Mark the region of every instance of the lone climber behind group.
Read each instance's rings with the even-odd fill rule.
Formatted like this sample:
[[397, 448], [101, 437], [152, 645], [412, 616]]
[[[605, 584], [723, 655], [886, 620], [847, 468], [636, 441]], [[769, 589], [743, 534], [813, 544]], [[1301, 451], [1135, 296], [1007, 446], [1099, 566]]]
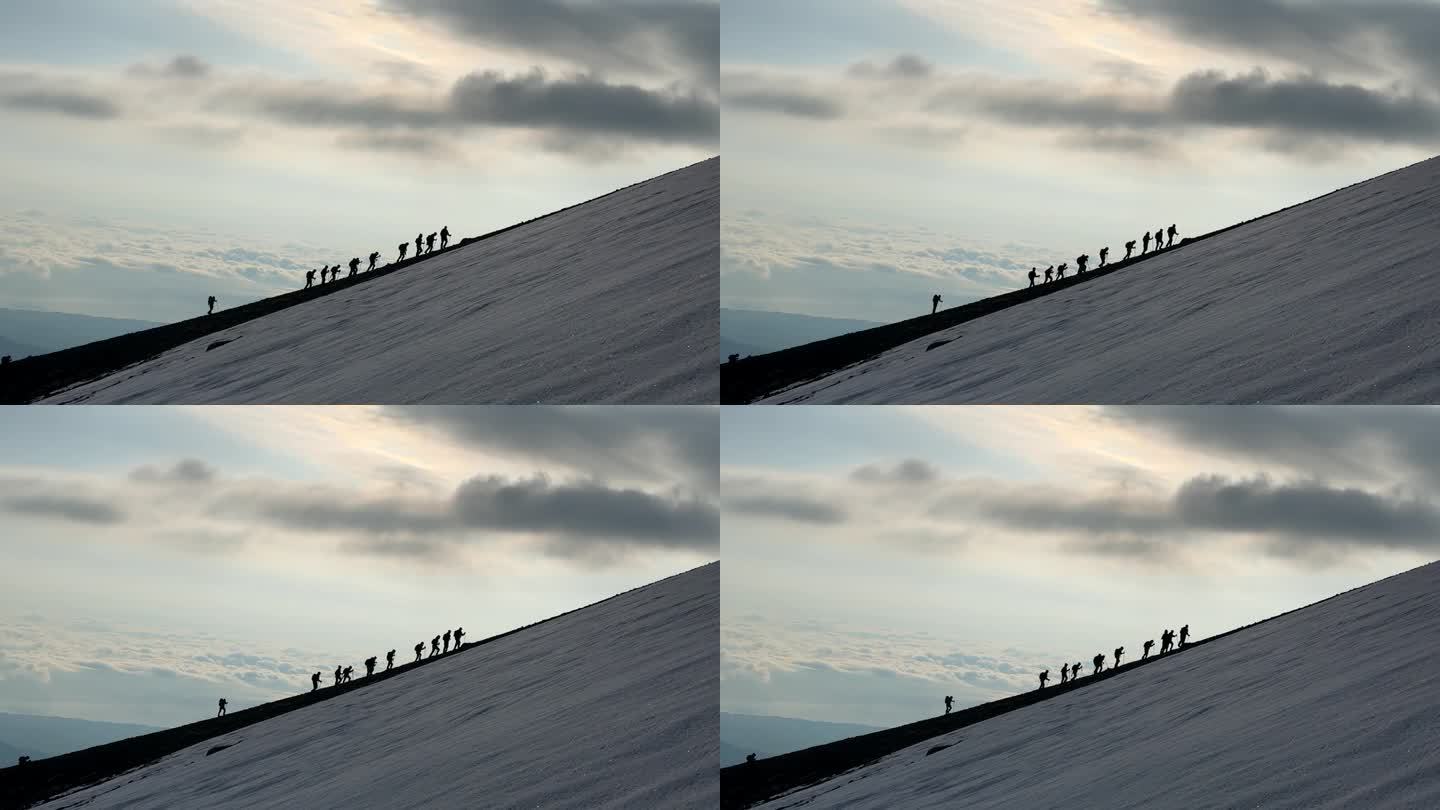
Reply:
[[932, 315], [936, 314], [938, 310], [938, 306], [943, 300], [941, 294], [934, 294], [932, 297]]
[[224, 698], [218, 700], [218, 708], [217, 717], [225, 715], [227, 712], [227, 705], [228, 701]]
[[321, 672], [316, 672], [311, 676], [312, 684], [312, 692], [318, 690], [320, 683], [321, 676]]
[[216, 297], [212, 295], [208, 297], [208, 303], [209, 309], [207, 314], [213, 314], [214, 307], [217, 301]]
[[945, 713], [947, 715], [951, 712], [953, 704], [953, 696], [948, 696], [948, 695], [944, 697]]

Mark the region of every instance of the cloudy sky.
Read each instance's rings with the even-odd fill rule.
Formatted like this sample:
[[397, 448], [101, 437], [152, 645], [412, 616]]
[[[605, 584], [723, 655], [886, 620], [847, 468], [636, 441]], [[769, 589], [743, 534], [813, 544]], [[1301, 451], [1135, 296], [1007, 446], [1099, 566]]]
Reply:
[[1404, 0], [849, 0], [842, 11], [825, 0], [726, 0], [722, 28], [724, 135], [722, 293], [727, 306], [890, 321], [928, 312], [929, 294], [940, 291], [952, 305], [1019, 286], [1026, 272], [1124, 242], [1175, 222], [1183, 237], [1229, 225], [1432, 156], [1440, 144], [1440, 59], [1432, 45], [1440, 29], [1440, 1]]
[[714, 155], [718, 149], [718, 1], [697, 0], [0, 0], [0, 241], [0, 306], [166, 321], [193, 316], [211, 293], [229, 305], [295, 287], [306, 270], [379, 251], [389, 261], [401, 241], [448, 226], [457, 237], [473, 235], [569, 205]]
[[1037, 687], [1037, 672], [1092, 657], [1120, 646], [1138, 658], [1144, 641], [1187, 623], [1198, 638], [1213, 635], [1431, 561], [1440, 555], [1440, 412], [1425, 408], [1265, 407], [877, 407], [726, 408], [722, 415], [722, 708], [727, 711], [890, 726], [938, 713], [948, 693], [963, 707]]
[[718, 549], [718, 414], [711, 408], [583, 407], [42, 407], [10, 408], [0, 423], [0, 559], [0, 711], [170, 726], [209, 716], [222, 695], [235, 709], [309, 689], [309, 674], [397, 649], [397, 660], [412, 659], [412, 645], [461, 624], [475, 641], [716, 560]]

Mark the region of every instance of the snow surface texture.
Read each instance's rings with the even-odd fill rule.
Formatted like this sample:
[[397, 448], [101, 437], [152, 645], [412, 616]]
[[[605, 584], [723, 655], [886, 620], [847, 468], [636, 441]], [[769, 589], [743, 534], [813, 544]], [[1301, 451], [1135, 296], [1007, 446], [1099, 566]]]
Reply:
[[[1089, 687], [935, 738], [828, 781], [760, 806], [767, 808], [1220, 808], [1440, 808], [1440, 706], [1434, 695], [1440, 683], [1434, 640], [1440, 629], [1440, 564], [1432, 564], [1351, 592]], [[940, 745], [952, 746], [927, 757], [927, 750]]]
[[[45, 401], [68, 403], [449, 403], [593, 403], [712, 404], [718, 400], [718, 338], [719, 158], [713, 158], [495, 237], [442, 254], [407, 269], [198, 339], [147, 361], [56, 394]], [[212, 343], [234, 340], [209, 352]]]
[[[719, 563], [714, 563], [362, 689], [206, 741], [145, 767], [45, 804], [43, 808], [537, 808], [712, 808], [718, 805], [718, 647]], [[208, 749], [233, 745], [208, 757]]]
[[[1414, 403], [1440, 400], [1440, 307], [1440, 274], [1433, 272], [1440, 255], [1440, 159], [1432, 159], [1162, 255], [1134, 267], [916, 340], [860, 364], [772, 395], [769, 403], [1167, 403]], [[928, 345], [945, 339], [954, 342], [927, 352]]]

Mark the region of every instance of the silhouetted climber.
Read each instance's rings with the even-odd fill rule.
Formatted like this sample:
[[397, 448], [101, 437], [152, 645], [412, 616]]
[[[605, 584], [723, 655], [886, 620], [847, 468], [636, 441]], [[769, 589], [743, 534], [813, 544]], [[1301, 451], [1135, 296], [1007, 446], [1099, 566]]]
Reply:
[[1053, 275], [1054, 267], [1052, 264], [1044, 273], [1044, 279], [1045, 283], [1049, 283], [1053, 281]]
[[1157, 252], [1162, 249], [1164, 229], [1157, 229], [1154, 240], [1156, 249]]
[[1160, 654], [1162, 655], [1168, 653], [1172, 646], [1174, 633], [1168, 629], [1162, 632], [1161, 639], [1162, 642]]
[[312, 692], [318, 690], [320, 683], [321, 676], [321, 672], [316, 672], [311, 676], [312, 684]]
[[218, 700], [218, 708], [217, 717], [225, 715], [227, 711], [227, 701], [224, 697]]
[[941, 294], [934, 294], [932, 297], [932, 315], [936, 314], [938, 310], [938, 306], [943, 300]]
[[321, 268], [320, 275], [320, 279], [322, 285], [326, 283], [328, 276], [329, 270], [329, 266], [327, 265]]
[[1058, 266], [1056, 280], [1065, 278], [1065, 272], [1068, 267], [1068, 263], [1063, 263]]
[[343, 675], [343, 671], [341, 667], [337, 665], [334, 674], [334, 685], [337, 686], [342, 682]]
[[387, 653], [386, 658], [387, 662], [386, 671], [389, 671], [393, 666], [394, 658], [396, 650], [392, 649]]
[[1086, 272], [1088, 262], [1090, 257], [1087, 255], [1082, 255], [1077, 258], [1077, 275]]
[[1098, 674], [1103, 668], [1104, 657], [1103, 653], [1095, 656], [1093, 660], [1093, 674]]
[[368, 257], [369, 262], [367, 272], [370, 272], [375, 270], [377, 262], [380, 256], [379, 250], [371, 253]]
[[1124, 650], [1124, 646], [1120, 647], [1117, 647], [1114, 652], [1114, 667], [1119, 668]]
[[454, 646], [457, 651], [461, 646], [461, 639], [464, 634], [463, 627], [459, 627], [454, 632]]
[[448, 226], [444, 226], [440, 232], [441, 248], [443, 250], [447, 247], [450, 236], [450, 232], [448, 230]]
[[313, 286], [317, 270], [311, 269], [306, 272], [306, 281], [305, 288], [309, 288]]
[[1108, 263], [1108, 258], [1109, 248], [1107, 247], [1102, 248], [1099, 254], [1101, 261], [1099, 267], [1105, 267]]
[[448, 653], [451, 639], [451, 631], [447, 629], [443, 634], [443, 648], [441, 652]]
[[1175, 224], [1172, 224], [1167, 230], [1168, 238], [1167, 247], [1173, 246], [1174, 239], [1178, 234], [1178, 230]]
[[1069, 679], [1070, 672], [1069, 671], [1069, 664], [1067, 663], [1062, 665], [1061, 674], [1061, 685], [1065, 684]]
[[438, 634], [432, 641], [430, 653], [431, 657], [440, 654], [440, 640], [441, 638]]
[[415, 644], [414, 651], [416, 656], [415, 660], [420, 661], [422, 657], [423, 642]]
[[209, 309], [207, 314], [213, 314], [213, 310], [217, 300], [215, 296], [208, 296], [208, 301]]
[[427, 254], [434, 251], [434, 244], [438, 234], [433, 232], [426, 238], [427, 250]]
[[1154, 644], [1154, 640], [1147, 640], [1143, 646], [1142, 660], [1147, 658]]
[[737, 362], [740, 356], [739, 353], [733, 353], [728, 356], [728, 362], [733, 363]]
[[374, 670], [377, 663], [377, 656], [372, 656], [364, 661], [366, 669], [366, 677], [370, 677], [373, 676]]
[[944, 699], [945, 713], [947, 715], [951, 712], [953, 704], [953, 696], [946, 695]]
[[1151, 237], [1150, 233], [1148, 231], [1144, 233], [1143, 240], [1143, 246], [1142, 255], [1149, 252], [1149, 248]]
[[1129, 260], [1132, 256], [1136, 245], [1136, 243], [1133, 239], [1125, 244], [1126, 250], [1125, 260]]
[[1072, 665], [1071, 674], [1071, 680], [1077, 680], [1081, 676], [1082, 666], [1081, 662], [1076, 662]]
[[349, 276], [352, 277], [356, 275], [358, 271], [358, 267], [361, 261], [359, 257], [354, 257], [349, 263], [350, 271]]
[[[755, 763], [757, 756], [755, 753], [751, 753], [746, 756], [746, 763]], [[24, 759], [29, 759], [27, 758], [21, 758]]]
[[347, 665], [343, 671], [343, 682], [349, 682], [353, 680], [353, 666]]
[[422, 248], [423, 234], [417, 234], [415, 241], [415, 254], [417, 258], [422, 254]]
[[1036, 268], [1032, 267], [1028, 274], [1029, 282], [1029, 287], [1033, 287], [1036, 286], [1037, 272]]
[[1182, 647], [1186, 645], [1189, 634], [1188, 624], [1181, 627], [1179, 646]]
[[[23, 755], [18, 757], [17, 767], [22, 767], [28, 765], [31, 761], [31, 757]], [[753, 758], [753, 754], [750, 756]]]
[[1039, 673], [1040, 689], [1043, 689], [1048, 679], [1049, 670], [1048, 669]]
[[408, 248], [408, 243], [403, 242], [398, 246], [399, 250], [399, 256], [397, 261], [404, 261], [405, 259]]

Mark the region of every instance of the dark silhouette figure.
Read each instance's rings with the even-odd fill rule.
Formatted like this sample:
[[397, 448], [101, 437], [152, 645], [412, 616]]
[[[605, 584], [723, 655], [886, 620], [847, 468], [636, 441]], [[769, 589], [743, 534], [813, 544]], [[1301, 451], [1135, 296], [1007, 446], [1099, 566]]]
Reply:
[[440, 654], [440, 640], [441, 638], [438, 634], [432, 641], [430, 653], [431, 657]]
[[1070, 678], [1069, 664], [1067, 663], [1062, 665], [1061, 674], [1061, 685], [1065, 684]]
[[1149, 252], [1149, 248], [1151, 237], [1150, 233], [1148, 231], [1144, 233], [1143, 240], [1143, 246], [1142, 255]]
[[1048, 669], [1039, 673], [1040, 689], [1043, 689], [1048, 679], [1048, 674], [1049, 672]]
[[1154, 239], [1155, 247], [1157, 252], [1162, 249], [1164, 229], [1157, 229]]
[[1124, 646], [1120, 647], [1117, 647], [1114, 652], [1114, 667], [1119, 668], [1124, 650]]
[[218, 708], [217, 717], [225, 715], [227, 711], [227, 701], [224, 697], [218, 700]]
[[438, 234], [433, 232], [426, 238], [427, 250], [427, 254], [434, 251], [434, 244]]
[[941, 294], [936, 294], [932, 296], [932, 315], [936, 314], [938, 310], [938, 306], [943, 300]]
[[397, 261], [405, 261], [406, 255], [408, 248], [408, 243], [402, 243], [398, 246], [399, 248], [399, 257]]
[[737, 362], [740, 356], [738, 353], [733, 353], [728, 356], [728, 362], [733, 363]]
[[1072, 681], [1078, 679], [1082, 670], [1082, 666], [1081, 662], [1076, 662], [1072, 665], [1071, 676]]
[[440, 230], [441, 249], [444, 250], [448, 245], [450, 234], [447, 225]]
[[417, 234], [415, 241], [415, 254], [418, 258], [422, 253], [423, 234]]
[[423, 640], [421, 643], [417, 643], [414, 648], [416, 662], [422, 659], [423, 644]]
[[464, 634], [463, 627], [459, 627], [454, 632], [454, 646], [457, 651], [461, 646], [461, 639]]
[[329, 271], [329, 266], [327, 265], [321, 268], [320, 275], [320, 279], [322, 285], [326, 283], [328, 277]]
[[452, 634], [450, 630], [446, 630], [443, 634], [443, 646], [442, 653], [448, 653]]
[[[18, 757], [17, 767], [22, 767], [28, 765], [31, 761], [31, 757], [23, 755]], [[753, 753], [751, 756], [754, 757]]]
[[306, 281], [305, 288], [311, 288], [314, 284], [316, 270], [311, 269], [306, 272]]
[[1186, 645], [1189, 634], [1188, 624], [1181, 627], [1180, 634], [1179, 646], [1182, 647]]
[[1177, 225], [1173, 224], [1167, 229], [1168, 240], [1167, 241], [1167, 247], [1173, 246], [1174, 240], [1178, 233]]
[[1058, 266], [1057, 271], [1057, 280], [1065, 278], [1065, 272], [1068, 267], [1068, 263], [1063, 263]]
[[348, 665], [344, 668], [342, 681], [347, 683], [352, 681], [354, 668]]
[[1028, 272], [1029, 283], [1029, 287], [1033, 287], [1036, 286], [1037, 272], [1036, 268], [1032, 267], [1032, 270]]
[[349, 277], [352, 277], [356, 275], [358, 271], [358, 267], [361, 261], [359, 257], [353, 257], [349, 264], [350, 270]]
[[1103, 653], [1095, 656], [1093, 660], [1093, 674], [1099, 674], [1103, 667], [1104, 661], [1104, 657]]
[[1168, 629], [1162, 632], [1161, 639], [1162, 642], [1160, 654], [1163, 655], [1169, 652], [1171, 649], [1173, 642], [1174, 633]]
[[1088, 254], [1077, 257], [1077, 275], [1086, 272], [1089, 258]]
[[1133, 256], [1133, 252], [1137, 243], [1133, 240], [1126, 243], [1126, 251], [1125, 260], [1129, 260]]
[[316, 672], [311, 676], [312, 682], [312, 692], [318, 690], [320, 683], [321, 676], [321, 672]]
[[343, 676], [343, 671], [341, 667], [337, 665], [334, 674], [334, 685], [337, 686], [342, 682]]
[[1154, 644], [1154, 640], [1147, 640], [1143, 646], [1142, 660], [1147, 659]]
[[1045, 283], [1049, 283], [1053, 281], [1054, 266], [1052, 264], [1044, 273], [1044, 279]]
[[208, 297], [209, 310], [207, 314], [213, 314], [213, 310], [217, 300], [214, 295]]
[[387, 653], [386, 658], [387, 662], [386, 671], [389, 671], [393, 666], [394, 658], [396, 651], [393, 649]]
[[[755, 763], [757, 756], [755, 753], [751, 753], [746, 756], [746, 763]], [[21, 758], [24, 759], [29, 759], [27, 758]]]
[[368, 258], [369, 262], [367, 272], [370, 272], [375, 270], [377, 262], [380, 256], [380, 252], [376, 251], [370, 254]]
[[1109, 248], [1107, 247], [1102, 248], [1099, 254], [1101, 260], [1099, 266], [1103, 268], [1108, 264], [1108, 258]]
[[945, 710], [945, 714], [947, 715], [951, 712], [953, 705], [953, 696], [945, 696], [944, 700]]
[[366, 676], [369, 677], [373, 676], [374, 670], [377, 663], [377, 657], [373, 656], [364, 661], [366, 669]]

